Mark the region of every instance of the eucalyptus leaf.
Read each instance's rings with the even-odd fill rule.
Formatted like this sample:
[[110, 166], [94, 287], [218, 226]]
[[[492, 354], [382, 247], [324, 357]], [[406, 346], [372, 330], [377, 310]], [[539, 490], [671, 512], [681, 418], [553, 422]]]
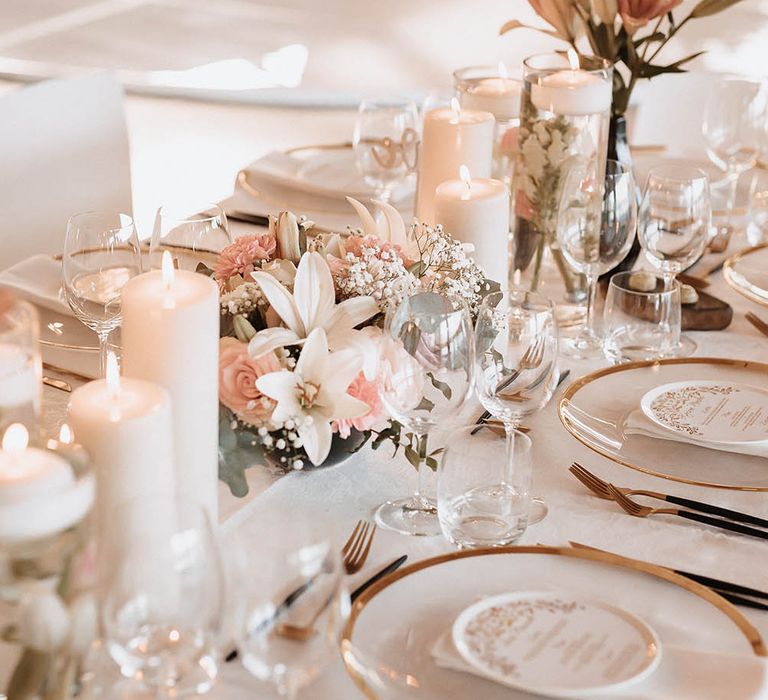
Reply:
[[436, 471], [438, 467], [438, 463], [436, 459], [432, 457], [426, 457], [425, 459], [425, 463], [427, 467], [431, 469], [432, 471]]
[[427, 372], [427, 376], [434, 388], [438, 390], [442, 393], [446, 400], [450, 400], [452, 396], [452, 391], [450, 386], [446, 383], [442, 381], [437, 379], [432, 372]]
[[701, 0], [694, 8], [689, 17], [698, 18], [714, 15], [730, 7], [738, 2], [742, 0]]
[[245, 343], [249, 342], [256, 334], [256, 330], [246, 317], [241, 314], [238, 314], [233, 317], [233, 329], [238, 340]]
[[219, 430], [219, 459], [218, 478], [228, 486], [233, 496], [238, 497], [243, 497], [248, 494], [249, 489], [245, 475], [245, 470], [254, 463], [254, 456], [255, 450], [251, 453], [240, 448], [238, 434], [231, 428], [232, 415], [224, 408], [220, 411]]
[[436, 405], [434, 403], [425, 397], [423, 397], [418, 405], [417, 405], [415, 410], [432, 411]]
[[417, 277], [421, 277], [426, 271], [428, 266], [422, 261], [417, 261], [408, 267], [406, 270]]
[[198, 262], [195, 271], [196, 273], [205, 275], [210, 277], [214, 274], [214, 270], [210, 268], [202, 262]]
[[406, 458], [411, 465], [416, 469], [418, 469], [421, 460], [417, 451], [413, 449], [410, 445], [406, 445], [404, 449]]

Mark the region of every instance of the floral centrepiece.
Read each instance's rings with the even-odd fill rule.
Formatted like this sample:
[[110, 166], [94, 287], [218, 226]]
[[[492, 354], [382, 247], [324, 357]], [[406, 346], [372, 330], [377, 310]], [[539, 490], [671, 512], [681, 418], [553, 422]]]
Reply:
[[358, 436], [354, 448], [372, 438], [376, 447], [387, 439], [397, 448], [410, 444], [408, 435], [401, 437], [401, 426], [388, 418], [381, 401], [379, 364], [388, 352], [381, 330], [385, 313], [419, 290], [462, 298], [474, 312], [486, 294], [499, 286], [489, 281], [464, 247], [440, 227], [406, 226], [398, 212], [388, 204], [376, 203], [384, 215], [377, 221], [364, 205], [349, 199], [361, 220], [361, 228], [342, 234], [311, 235], [311, 224], [287, 212], [271, 218], [269, 233], [241, 238], [223, 251], [214, 270], [208, 271], [219, 284], [223, 335], [220, 341], [220, 402], [228, 417], [230, 428], [261, 448], [273, 463], [287, 470], [323, 465], [335, 444]]
[[[701, 51], [667, 64], [656, 63], [658, 55], [671, 39], [692, 20], [718, 14], [741, 0], [700, 0], [682, 20], [676, 20], [673, 12], [683, 0], [528, 0], [533, 9], [552, 28], [543, 30], [531, 27], [569, 43], [576, 50], [580, 39], [584, 36], [592, 53], [608, 60], [615, 65], [613, 92], [613, 114], [622, 115], [626, 112], [633, 89], [639, 80], [652, 78], [660, 74], [685, 72], [685, 64], [702, 54]], [[517, 20], [510, 20], [502, 26], [501, 33], [527, 26]]]

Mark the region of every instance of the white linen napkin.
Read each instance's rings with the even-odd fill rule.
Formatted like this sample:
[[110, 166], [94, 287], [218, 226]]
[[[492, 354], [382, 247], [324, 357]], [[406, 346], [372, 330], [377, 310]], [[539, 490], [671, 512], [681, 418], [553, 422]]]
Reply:
[[728, 444], [700, 441], [658, 426], [646, 416], [642, 409], [637, 409], [628, 416], [624, 425], [624, 433], [629, 434], [635, 434], [672, 441], [685, 443], [705, 448], [768, 458], [768, 441], [763, 441], [748, 443], [736, 443]]
[[37, 305], [65, 315], [72, 315], [71, 309], [64, 299], [61, 289], [61, 262], [55, 260], [49, 255], [39, 254], [25, 259], [0, 273], [0, 286], [14, 292], [20, 297]]
[[[768, 696], [768, 659], [759, 657], [698, 650], [675, 645], [663, 644], [660, 666], [647, 678], [620, 691], [601, 693], [600, 697], [611, 698], [618, 700], [725, 700], [766, 700]], [[485, 678], [484, 674], [465, 662], [455, 648], [450, 630], [436, 640], [431, 652], [436, 664], [442, 668], [469, 673]], [[517, 690], [516, 698], [534, 698], [529, 694]]]

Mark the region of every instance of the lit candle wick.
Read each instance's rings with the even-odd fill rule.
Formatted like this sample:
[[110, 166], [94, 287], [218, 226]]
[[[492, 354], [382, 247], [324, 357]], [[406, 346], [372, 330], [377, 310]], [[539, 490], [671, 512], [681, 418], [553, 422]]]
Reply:
[[462, 196], [462, 200], [468, 200], [471, 194], [472, 182], [470, 173], [468, 167], [462, 163], [459, 170], [459, 174], [460, 178], [466, 187], [466, 192]]
[[175, 275], [173, 261], [170, 252], [166, 250], [162, 255], [161, 271], [164, 290], [165, 291], [163, 303], [163, 308], [175, 308], [174, 298], [171, 294], [171, 289], [174, 283]]
[[70, 427], [67, 423], [63, 423], [61, 427], [59, 435], [59, 441], [61, 444], [70, 445], [73, 441], [73, 436], [72, 431]]
[[577, 71], [580, 67], [580, 63], [579, 58], [577, 52], [572, 48], [568, 48], [567, 55], [570, 67], [572, 71]]
[[5, 451], [18, 453], [23, 451], [27, 448], [29, 439], [28, 431], [24, 425], [20, 423], [12, 423], [6, 430], [2, 442], [2, 449]]
[[459, 123], [461, 111], [461, 107], [459, 101], [456, 97], [451, 97], [451, 108], [453, 115], [451, 119], [451, 123], [455, 124]]

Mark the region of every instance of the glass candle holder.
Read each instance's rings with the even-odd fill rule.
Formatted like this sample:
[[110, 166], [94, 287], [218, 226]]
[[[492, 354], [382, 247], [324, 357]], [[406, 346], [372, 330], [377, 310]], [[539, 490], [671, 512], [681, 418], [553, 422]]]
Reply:
[[465, 67], [457, 70], [453, 73], [454, 88], [461, 108], [491, 112], [496, 120], [494, 140], [492, 178], [511, 184], [517, 141], [520, 111], [520, 100], [522, 89], [521, 81], [510, 77], [503, 63], [496, 67], [487, 65]]
[[547, 295], [556, 302], [559, 326], [567, 328], [585, 321], [586, 284], [583, 275], [570, 268], [558, 247], [556, 232], [560, 211], [562, 187], [568, 172], [575, 166], [592, 175], [594, 183], [604, 183], [612, 93], [612, 65], [602, 58], [583, 56], [570, 52], [569, 58], [556, 54], [535, 55], [525, 60], [517, 146], [513, 182], [514, 215], [511, 242], [510, 282]]
[[42, 368], [38, 340], [39, 335], [38, 314], [33, 305], [0, 291], [0, 435], [11, 423], [22, 423], [33, 436], [37, 435], [40, 411]]

